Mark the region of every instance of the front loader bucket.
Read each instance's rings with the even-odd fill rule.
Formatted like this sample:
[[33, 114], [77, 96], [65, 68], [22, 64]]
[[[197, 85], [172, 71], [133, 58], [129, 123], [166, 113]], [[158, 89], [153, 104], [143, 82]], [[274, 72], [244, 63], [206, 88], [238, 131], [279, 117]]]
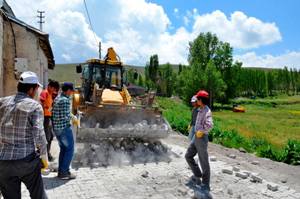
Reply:
[[164, 138], [168, 136], [171, 128], [167, 121], [163, 118], [160, 112], [152, 109], [148, 109], [146, 108], [116, 105], [114, 106], [97, 107], [89, 106], [83, 111], [83, 115], [80, 122], [81, 124], [77, 131], [77, 140], [91, 142], [107, 138], [139, 138], [147, 140], [152, 140]]

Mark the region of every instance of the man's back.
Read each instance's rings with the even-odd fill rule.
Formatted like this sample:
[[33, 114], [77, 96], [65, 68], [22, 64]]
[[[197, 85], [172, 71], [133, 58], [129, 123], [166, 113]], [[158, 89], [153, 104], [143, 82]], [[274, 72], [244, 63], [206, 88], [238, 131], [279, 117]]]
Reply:
[[39, 137], [42, 135], [43, 127], [43, 111], [41, 105], [37, 102], [24, 93], [19, 93], [16, 95], [3, 98], [0, 98], [0, 160], [15, 160], [24, 158], [31, 154], [35, 151], [35, 142], [40, 143], [44, 138]]

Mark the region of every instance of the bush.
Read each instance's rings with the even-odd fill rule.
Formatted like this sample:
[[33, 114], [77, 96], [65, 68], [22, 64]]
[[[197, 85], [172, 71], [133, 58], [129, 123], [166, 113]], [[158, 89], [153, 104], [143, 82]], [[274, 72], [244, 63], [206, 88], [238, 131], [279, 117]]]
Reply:
[[283, 162], [287, 163], [288, 164], [296, 165], [300, 165], [300, 142], [293, 140], [288, 140], [288, 142], [286, 146], [285, 145], [284, 154]]
[[283, 153], [277, 150], [272, 146], [270, 144], [266, 144], [268, 145], [261, 146], [258, 148], [257, 149], [257, 154], [260, 158], [261, 157], [267, 158], [272, 160], [281, 162], [283, 159], [283, 155], [284, 157]]

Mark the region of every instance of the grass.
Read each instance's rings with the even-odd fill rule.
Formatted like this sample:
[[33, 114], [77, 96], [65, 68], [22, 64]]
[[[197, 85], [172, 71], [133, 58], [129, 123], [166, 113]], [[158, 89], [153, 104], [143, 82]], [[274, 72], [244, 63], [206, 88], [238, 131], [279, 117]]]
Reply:
[[221, 129], [226, 130], [235, 130], [247, 138], [256, 137], [260, 137], [265, 139], [275, 146], [279, 148], [284, 146], [288, 139], [295, 139], [300, 141], [300, 104], [294, 104], [290, 105], [280, 105], [275, 108], [270, 107], [266, 106], [254, 105], [245, 105], [246, 113], [235, 113], [231, 111], [227, 110], [219, 111], [213, 113], [214, 118], [220, 121], [219, 124]]

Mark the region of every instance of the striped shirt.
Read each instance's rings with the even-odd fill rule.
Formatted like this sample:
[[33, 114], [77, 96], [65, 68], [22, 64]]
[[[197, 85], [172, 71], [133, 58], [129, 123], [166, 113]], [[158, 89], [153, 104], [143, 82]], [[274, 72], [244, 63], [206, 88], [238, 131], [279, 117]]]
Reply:
[[66, 95], [62, 93], [60, 93], [62, 94], [55, 99], [52, 111], [52, 120], [54, 131], [57, 132], [62, 130], [67, 127], [70, 127], [71, 116], [70, 105], [70, 98]]
[[196, 122], [195, 127], [195, 132], [200, 131], [205, 132], [203, 133], [208, 134], [209, 132], [213, 127], [213, 122], [212, 115], [211, 111], [208, 106], [206, 106], [202, 108], [197, 109], [199, 110], [198, 113]]
[[28, 96], [27, 94], [19, 92], [16, 95], [2, 98], [0, 98], [0, 160], [17, 160], [22, 159], [35, 152], [37, 148], [39, 149], [41, 154], [47, 154], [47, 143], [44, 130], [43, 123], [44, 118], [42, 106], [36, 101]]

